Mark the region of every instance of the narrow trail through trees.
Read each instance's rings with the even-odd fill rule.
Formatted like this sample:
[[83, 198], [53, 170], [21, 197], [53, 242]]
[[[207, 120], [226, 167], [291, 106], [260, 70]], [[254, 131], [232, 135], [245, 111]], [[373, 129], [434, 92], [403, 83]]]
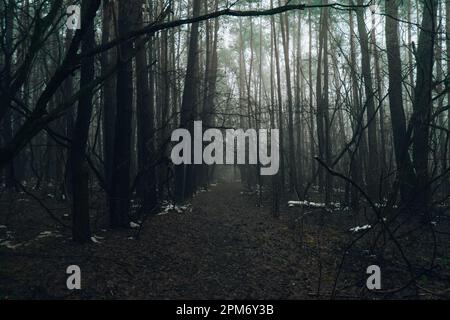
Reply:
[[[192, 203], [192, 211], [180, 213], [172, 212], [151, 217], [144, 225], [139, 240], [132, 239], [133, 230], [118, 231], [102, 230], [97, 231], [99, 243], [83, 246], [73, 244], [67, 234], [67, 240], [49, 238], [15, 250], [0, 248], [0, 257], [5, 263], [0, 273], [5, 282], [0, 285], [0, 291], [12, 297], [30, 295], [34, 298], [114, 298], [165, 299], [169, 298], [190, 299], [194, 298], [243, 299], [286, 299], [307, 298], [317, 274], [316, 266], [310, 266], [311, 260], [302, 256], [298, 234], [284, 222], [270, 217], [270, 207], [256, 207], [256, 197], [243, 193], [241, 185], [236, 182], [216, 185], [208, 191], [197, 194]], [[65, 287], [66, 277], [65, 268], [73, 263], [79, 265], [82, 271], [83, 290], [69, 293]], [[55, 287], [60, 289], [49, 294], [45, 287]], [[26, 287], [35, 289], [21, 292], [15, 290]]]

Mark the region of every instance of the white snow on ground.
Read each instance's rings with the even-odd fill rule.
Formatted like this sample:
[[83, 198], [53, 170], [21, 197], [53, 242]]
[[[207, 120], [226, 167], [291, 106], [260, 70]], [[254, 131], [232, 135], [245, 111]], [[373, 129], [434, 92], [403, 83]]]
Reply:
[[130, 223], [130, 227], [133, 228], [139, 228], [140, 226], [140, 224], [136, 223], [131, 221]]
[[306, 201], [289, 201], [288, 204], [289, 207], [305, 207], [320, 208], [324, 208], [327, 206], [323, 203], [317, 203]]
[[162, 208], [163, 210], [159, 213], [156, 215], [164, 215], [172, 211], [178, 213], [184, 213], [192, 211], [190, 210], [192, 209], [190, 204], [182, 206], [175, 205], [166, 203], [166, 204], [162, 206]]
[[373, 227], [370, 225], [366, 225], [362, 226], [358, 226], [350, 229], [349, 231], [352, 232], [356, 233], [360, 231], [364, 231], [365, 230], [370, 229]]
[[95, 236], [92, 236], [91, 239], [92, 242], [95, 243], [100, 243], [100, 240], [99, 242]]
[[51, 238], [49, 237], [59, 238], [63, 236], [57, 232], [48, 231], [44, 231], [42, 232], [37, 236], [35, 238], [28, 241], [14, 243], [11, 241], [15, 238], [12, 236], [12, 232], [8, 231], [7, 235], [10, 240], [0, 241], [0, 245], [13, 250], [18, 248], [19, 247], [26, 247], [32, 244], [33, 242], [41, 240], [45, 238]]
[[91, 241], [94, 243], [98, 244], [102, 243], [98, 240], [102, 240], [106, 238], [99, 236], [95, 235], [91, 237]]
[[5, 229], [8, 228], [4, 225], [0, 225], [0, 229]]
[[3, 246], [13, 250], [23, 245], [22, 244], [22, 243], [13, 244], [11, 241], [7, 240], [7, 241], [0, 242], [0, 246]]
[[[387, 204], [385, 203], [375, 203], [375, 207], [379, 209], [386, 208], [387, 206]], [[399, 207], [396, 205], [391, 206], [395, 209], [396, 209]]]
[[44, 231], [42, 232], [34, 239], [37, 240], [50, 237], [62, 237], [61, 235], [57, 233], [53, 233], [52, 231]]
[[[289, 201], [288, 204], [289, 207], [300, 207], [319, 208], [327, 208], [327, 205], [324, 203], [318, 203], [306, 201]], [[333, 203], [333, 202], [328, 205], [328, 207], [329, 207], [337, 209], [341, 208], [341, 204], [339, 203]]]

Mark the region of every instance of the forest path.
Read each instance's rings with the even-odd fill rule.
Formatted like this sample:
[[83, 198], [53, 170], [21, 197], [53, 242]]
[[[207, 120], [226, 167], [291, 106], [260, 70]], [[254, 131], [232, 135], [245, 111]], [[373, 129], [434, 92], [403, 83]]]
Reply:
[[[0, 248], [0, 297], [40, 299], [184, 299], [292, 299], [307, 298], [317, 278], [317, 266], [313, 259], [300, 248], [298, 230], [290, 229], [285, 221], [274, 219], [270, 214], [270, 207], [256, 207], [256, 197], [244, 194], [239, 183], [227, 183], [212, 187], [206, 192], [201, 192], [193, 199], [192, 210], [181, 213], [173, 211], [166, 214], [153, 216], [147, 220], [142, 228], [139, 241], [135, 239], [136, 229], [122, 231], [94, 228], [98, 242], [90, 245], [80, 246], [71, 241], [70, 230], [62, 229], [52, 230], [53, 237], [38, 238], [28, 245], [19, 247], [13, 250]], [[66, 270], [69, 265], [79, 265], [82, 273], [82, 290], [68, 291], [66, 285], [67, 275]], [[51, 228], [51, 224], [32, 231], [38, 233]]]
[[270, 208], [258, 208], [254, 198], [241, 193], [242, 187], [237, 183], [227, 183], [212, 187], [211, 191], [198, 194], [193, 201], [193, 209], [191, 213], [173, 214], [176, 221], [168, 223], [163, 215], [149, 222], [149, 228], [155, 231], [146, 229], [144, 237], [148, 237], [148, 241], [159, 247], [165, 241], [170, 242], [165, 245], [167, 258], [171, 261], [169, 287], [159, 289], [168, 292], [160, 297], [172, 296], [176, 292], [176, 297], [189, 298], [220, 298], [224, 299], [269, 298], [302, 298], [309, 292], [308, 277], [304, 274], [305, 260], [299, 253], [300, 247], [294, 233], [283, 223], [270, 216]]

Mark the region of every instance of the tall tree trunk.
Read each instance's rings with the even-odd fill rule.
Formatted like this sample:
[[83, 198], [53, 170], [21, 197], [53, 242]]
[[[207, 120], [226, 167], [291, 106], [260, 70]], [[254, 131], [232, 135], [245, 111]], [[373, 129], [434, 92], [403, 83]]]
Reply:
[[296, 119], [295, 123], [296, 129], [297, 147], [296, 145], [297, 167], [298, 181], [297, 183], [298, 193], [300, 197], [303, 197], [304, 190], [303, 189], [303, 179], [304, 175], [303, 172], [304, 168], [303, 161], [303, 150], [306, 150], [303, 146], [304, 141], [303, 136], [303, 123], [302, 114], [303, 94], [304, 82], [302, 62], [302, 49], [301, 51], [302, 43], [302, 14], [300, 11], [298, 14], [298, 31], [297, 35], [296, 66], [297, 79], [296, 84], [296, 98], [295, 107]]
[[382, 79], [381, 72], [380, 59], [376, 36], [376, 12], [372, 10], [372, 29], [371, 34], [372, 50], [374, 59], [375, 69], [375, 74], [378, 102], [380, 112], [379, 117], [380, 126], [379, 124], [380, 133], [379, 131], [380, 144], [379, 165], [382, 173], [385, 174], [387, 166], [386, 165], [386, 147], [385, 124], [385, 115], [383, 101], [383, 96]]
[[[5, 11], [6, 28], [5, 33], [4, 61], [3, 78], [4, 82], [1, 87], [8, 88], [10, 85], [12, 69], [14, 49], [13, 47], [14, 19], [16, 2], [12, 0], [8, 0]], [[9, 142], [13, 136], [13, 116], [12, 109], [9, 107], [3, 118], [0, 118], [0, 122], [2, 129], [1, 131], [5, 142]], [[7, 189], [11, 190], [15, 188], [16, 181], [14, 166], [15, 162], [13, 158], [5, 168], [5, 184]], [[11, 103], [10, 97], [6, 103], [7, 104]]]
[[425, 0], [423, 8], [423, 17], [417, 50], [417, 76], [413, 108], [414, 113], [412, 118], [413, 130], [413, 151], [414, 165], [417, 175], [414, 203], [418, 208], [427, 208], [430, 202], [431, 192], [430, 180], [428, 171], [429, 143], [429, 127], [431, 115], [433, 82], [434, 49], [437, 25], [437, 18], [438, 0]]
[[[120, 44], [118, 51], [117, 86], [116, 90], [117, 98], [117, 106], [115, 126], [112, 183], [110, 202], [111, 227], [115, 228], [129, 228], [130, 182], [131, 150], [132, 118], [133, 102], [133, 75], [132, 60], [129, 59], [133, 46], [133, 41], [127, 41]], [[122, 36], [129, 33], [132, 29], [135, 6], [132, 2], [124, 0], [119, 0], [118, 5], [118, 35]]]
[[[138, 190], [143, 208], [143, 212], [146, 214], [155, 207], [157, 202], [156, 185], [156, 175], [154, 163], [156, 159], [155, 155], [155, 146], [153, 138], [155, 133], [154, 126], [154, 103], [153, 90], [149, 86], [149, 75], [153, 77], [153, 68], [148, 66], [147, 57], [147, 50], [145, 46], [136, 54], [136, 64], [137, 120], [137, 127], [138, 132], [137, 136], [138, 152]], [[138, 13], [137, 25], [144, 26], [144, 21], [148, 20], [144, 10]], [[152, 41], [150, 41], [149, 51], [153, 51]], [[145, 1], [141, 0], [139, 6], [144, 7]]]
[[[218, 43], [219, 19], [214, 19], [214, 28], [208, 27], [213, 30], [208, 30], [211, 47], [207, 50], [208, 54], [206, 61], [207, 61], [207, 67], [205, 73], [205, 86], [204, 105], [202, 115], [203, 122], [206, 127], [214, 127], [214, 120], [213, 114], [215, 110], [216, 89], [217, 85], [218, 59]], [[205, 166], [202, 170], [204, 186], [210, 183], [209, 167]], [[218, 0], [215, 0], [214, 7], [216, 11], [218, 7]]]
[[[295, 158], [294, 128], [293, 111], [293, 100], [291, 80], [290, 60], [289, 55], [290, 55], [289, 48], [289, 27], [287, 14], [280, 14], [280, 20], [282, 39], [283, 46], [286, 75], [287, 96], [288, 100], [288, 130], [289, 152], [289, 168], [290, 172], [289, 177], [289, 183], [291, 191], [295, 190], [298, 191], [297, 184], [298, 180], [297, 173], [297, 166]], [[281, 6], [281, 0], [280, 3]]]
[[[350, 33], [350, 61], [351, 75], [352, 109], [353, 119], [352, 123], [353, 127], [353, 134], [355, 135], [359, 134], [361, 138], [357, 144], [354, 151], [351, 156], [350, 163], [350, 174], [353, 181], [361, 187], [363, 184], [363, 177], [362, 173], [363, 165], [362, 153], [365, 148], [365, 141], [363, 132], [361, 132], [362, 124], [362, 113], [359, 96], [356, 63], [355, 35], [354, 26], [354, 16], [353, 11], [349, 11]], [[354, 210], [358, 210], [360, 197], [359, 191], [354, 186], [350, 186], [350, 200], [351, 206]], [[354, 0], [350, 0], [351, 5]], [[363, 146], [363, 148], [359, 148], [359, 146]]]
[[[447, 70], [447, 74], [450, 74], [450, 18], [450, 2], [446, 2], [446, 15], [445, 13], [446, 19], [446, 52]], [[446, 163], [446, 167], [449, 167], [450, 163], [449, 164], [450, 146], [450, 139], [447, 143], [447, 151], [445, 155]], [[450, 189], [450, 179], [448, 175], [445, 179], [445, 193], [449, 195]], [[447, 115], [447, 129], [450, 130], [450, 110], [448, 110]], [[447, 102], [450, 103], [450, 90], [447, 96]]]
[[[366, 173], [369, 194], [374, 199], [378, 199], [379, 175], [379, 168], [377, 134], [377, 123], [375, 106], [374, 101], [373, 83], [372, 79], [370, 63], [370, 56], [368, 40], [368, 36], [365, 23], [364, 8], [357, 8], [357, 22], [361, 48], [361, 58], [362, 74], [364, 81], [367, 111], [368, 131], [368, 141], [369, 149], [367, 175]], [[358, 5], [363, 5], [365, 1], [361, 0], [358, 0]]]
[[271, 17], [272, 30], [274, 41], [275, 61], [277, 81], [276, 81], [278, 104], [278, 115], [279, 141], [280, 167], [279, 186], [280, 188], [284, 187], [285, 181], [285, 172], [284, 149], [284, 136], [283, 113], [283, 108], [281, 88], [281, 78], [280, 61], [280, 57], [279, 50], [277, 33], [274, 16]]
[[[86, 159], [86, 151], [93, 105], [93, 92], [89, 91], [81, 96], [78, 103], [77, 115], [75, 124], [70, 153], [71, 165], [72, 197], [72, 215], [73, 221], [72, 236], [74, 241], [81, 243], [86, 243], [91, 241], [90, 227], [89, 222], [89, 178], [88, 167]], [[94, 19], [81, 21], [85, 32], [81, 45], [81, 49], [83, 53], [88, 52], [95, 47], [95, 40]], [[95, 77], [95, 57], [91, 56], [83, 59], [81, 63], [81, 67], [80, 84], [91, 83]], [[82, 12], [88, 10], [91, 5], [91, 2], [100, 0], [85, 0], [82, 4]], [[88, 15], [82, 14], [83, 18]]]
[[[103, 148], [104, 170], [104, 175], [107, 189], [110, 193], [112, 185], [111, 183], [113, 168], [114, 136], [116, 112], [116, 96], [115, 92], [117, 84], [116, 74], [114, 74], [105, 80], [103, 88]], [[115, 38], [116, 26], [116, 2], [109, 0], [105, 0], [103, 3], [102, 34], [102, 44], [105, 44], [111, 41]], [[113, 48], [108, 51], [103, 53], [101, 59], [101, 65], [102, 73], [105, 74], [110, 67], [117, 62], [117, 50]]]
[[[181, 113], [181, 121], [180, 126], [189, 130], [193, 137], [193, 123], [197, 116], [197, 108], [198, 98], [197, 94], [198, 60], [198, 49], [199, 27], [199, 23], [194, 23], [191, 27], [188, 55], [185, 83], [182, 100]], [[193, 164], [189, 165], [184, 164], [175, 166], [175, 174], [176, 178], [175, 187], [175, 198], [178, 203], [182, 203], [187, 199], [192, 197], [194, 190], [194, 181], [195, 173]], [[193, 17], [198, 16], [200, 12], [201, 0], [193, 0]]]
[[[309, 118], [310, 126], [309, 130], [310, 134], [310, 151], [312, 179], [314, 179], [313, 183], [315, 183], [316, 177], [316, 161], [312, 159], [315, 155], [315, 141], [316, 143], [315, 134], [314, 107], [313, 94], [313, 74], [312, 69], [313, 65], [312, 58], [312, 21], [311, 10], [308, 10], [308, 30], [309, 36], [308, 40], [309, 44], [308, 65], [309, 92]], [[310, 0], [309, 3], [310, 4], [313, 2]]]
[[[331, 123], [329, 115], [329, 106], [330, 108], [329, 99], [329, 69], [329, 47], [328, 38], [330, 18], [329, 15], [329, 8], [324, 8], [323, 33], [323, 66], [324, 70], [323, 89], [323, 107], [322, 107], [324, 126], [324, 144], [325, 160], [330, 166], [332, 160], [331, 139], [330, 135], [331, 127]], [[333, 180], [331, 174], [327, 173], [325, 176], [325, 201], [327, 204], [331, 201], [333, 188]], [[328, 4], [328, 0], [325, 0], [323, 3]]]
[[[323, 78], [324, 68], [323, 64], [325, 52], [324, 51], [324, 35], [327, 31], [326, 28], [326, 24], [327, 14], [323, 8], [320, 17], [319, 44], [318, 52], [317, 71], [316, 88], [317, 110], [316, 118], [317, 124], [317, 134], [318, 140], [319, 158], [326, 162], [326, 147], [325, 128], [326, 124], [324, 123], [325, 119], [325, 107], [324, 97]], [[326, 193], [325, 170], [321, 165], [319, 168], [319, 188], [321, 192]]]
[[[408, 39], [408, 56], [409, 74], [410, 88], [414, 88], [414, 63], [413, 54], [414, 50], [413, 46], [412, 33], [413, 24], [412, 19], [412, 11], [413, 1], [407, 1], [407, 8], [408, 6], [407, 13], [407, 17]], [[414, 90], [411, 90], [411, 100], [408, 100], [409, 106], [411, 107], [409, 110], [411, 110], [412, 106], [414, 99]], [[406, 110], [406, 113], [408, 116], [408, 107]]]
[[398, 12], [399, 3], [396, 1], [386, 0], [386, 41], [388, 62], [389, 86], [389, 102], [393, 135], [395, 156], [398, 174], [397, 179], [399, 186], [402, 200], [406, 202], [411, 200], [411, 194], [415, 179], [415, 175], [413, 169], [411, 160], [408, 151], [409, 143], [407, 135], [406, 124], [402, 91], [402, 78], [401, 61], [399, 39]]

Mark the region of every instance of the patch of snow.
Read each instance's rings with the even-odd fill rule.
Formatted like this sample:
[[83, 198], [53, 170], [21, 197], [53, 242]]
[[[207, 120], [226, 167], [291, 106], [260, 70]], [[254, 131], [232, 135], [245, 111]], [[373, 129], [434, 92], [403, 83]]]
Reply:
[[177, 213], [183, 213], [187, 212], [191, 210], [191, 205], [189, 204], [182, 206], [175, 205], [171, 204], [166, 204], [168, 205], [163, 206], [163, 211], [162, 211], [156, 215], [164, 215], [170, 212], [171, 211], [173, 211]]
[[358, 226], [350, 229], [349, 231], [354, 233], [358, 233], [356, 232], [367, 230], [372, 228], [372, 226], [370, 225], [365, 225], [363, 226]]
[[100, 243], [95, 236], [92, 236], [91, 239], [92, 242], [95, 243]]
[[14, 244], [10, 241], [2, 241], [4, 242], [0, 242], [0, 246], [3, 246], [13, 250], [17, 249], [17, 248], [22, 246], [22, 244], [20, 243]]
[[[376, 203], [374, 204], [376, 208], [380, 209], [385, 208], [387, 207], [387, 203]], [[397, 205], [393, 205], [392, 208], [397, 209], [398, 207]]]
[[131, 221], [130, 223], [130, 227], [133, 228], [140, 228], [140, 225], [137, 223]]
[[303, 207], [322, 208], [326, 208], [326, 205], [323, 203], [317, 203], [306, 201], [289, 201], [288, 204], [289, 207]]
[[5, 229], [8, 228], [4, 225], [0, 225], [0, 229]]
[[54, 195], [49, 193], [50, 194], [47, 194], [48, 197], [53, 199], [54, 198], [56, 197]]
[[61, 237], [63, 236], [57, 233], [53, 233], [52, 231], [44, 231], [40, 233], [35, 239], [36, 240], [38, 240], [50, 237]]

